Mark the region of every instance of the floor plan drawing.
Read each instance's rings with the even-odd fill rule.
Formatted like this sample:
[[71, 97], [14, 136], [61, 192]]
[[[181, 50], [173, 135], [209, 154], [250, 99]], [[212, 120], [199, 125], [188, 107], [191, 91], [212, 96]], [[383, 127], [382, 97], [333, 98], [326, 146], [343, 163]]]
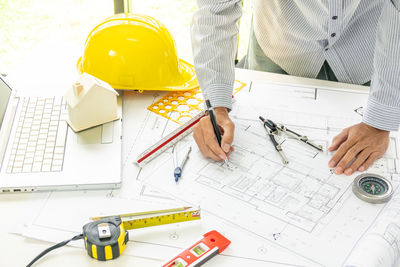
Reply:
[[[178, 205], [189, 205], [202, 208], [202, 219], [198, 222], [165, 226], [155, 229], [144, 229], [133, 232], [134, 243], [125, 251], [129, 255], [151, 257], [155, 248], [163, 252], [157, 257], [164, 259], [177, 252], [200, 234], [216, 228], [230, 238], [233, 244], [215, 261], [218, 266], [232, 266], [236, 264], [256, 266], [343, 266], [360, 260], [371, 239], [385, 248], [383, 256], [387, 264], [396, 259], [400, 253], [398, 248], [399, 240], [399, 200], [398, 193], [389, 204], [370, 205], [356, 198], [351, 189], [355, 174], [351, 176], [335, 175], [327, 165], [332, 154], [326, 151], [333, 137], [344, 128], [361, 121], [360, 108], [365, 105], [367, 94], [362, 92], [337, 91], [326, 89], [277, 85], [253, 81], [239, 93], [230, 115], [236, 125], [234, 146], [235, 150], [227, 165], [203, 158], [190, 135], [180, 141], [175, 148], [180, 157], [191, 146], [193, 150], [178, 183], [173, 179], [174, 163], [172, 149], [167, 150], [141, 169], [133, 163], [139, 153], [179, 126], [175, 123], [147, 110], [136, 109], [137, 103], [143, 101], [149, 105], [160, 97], [155, 93], [145, 93], [138, 99], [132, 91], [125, 94], [124, 103], [125, 114], [134, 114], [135, 118], [125, 115], [123, 123], [124, 138], [123, 159], [123, 187], [119, 190], [74, 192], [75, 203], [66, 202], [71, 198], [68, 192], [53, 192], [41, 199], [43, 203], [26, 226], [25, 235], [37, 238], [47, 238], [50, 242], [56, 236], [68, 237], [72, 233], [79, 232], [83, 223], [92, 215], [110, 214], [162, 208]], [[258, 119], [261, 115], [308, 137], [324, 147], [322, 152], [286, 136], [278, 136], [279, 141], [290, 163], [285, 166]], [[399, 145], [397, 136], [392, 136], [389, 149], [383, 158], [379, 159], [368, 171], [389, 178], [397, 190], [399, 183]], [[337, 110], [331, 101], [341, 101], [343, 109]], [[74, 220], [57, 220], [69, 214], [74, 214]], [[77, 213], [74, 206], [79, 204], [81, 210]], [[60, 211], [59, 206], [71, 207]], [[367, 266], [387, 266], [383, 264]]]
[[[124, 116], [123, 129], [125, 138], [123, 152], [123, 184], [121, 190], [103, 190], [75, 192], [52, 192], [43, 196], [37, 195], [38, 200], [42, 204], [36, 204], [34, 199], [30, 200], [31, 205], [26, 208], [34, 214], [29, 220], [25, 220], [23, 234], [27, 237], [56, 242], [69, 238], [71, 234], [78, 234], [83, 224], [87, 223], [90, 216], [123, 213], [127, 212], [184, 206], [190, 204], [149, 184], [142, 183], [139, 178], [143, 175], [138, 167], [131, 163], [136, 159], [136, 155], [148, 145], [162, 137], [173, 127], [174, 123], [147, 111], [143, 112], [136, 108], [138, 100], [150, 103], [159, 96], [150, 93], [139, 99], [136, 97], [136, 93], [128, 93], [124, 99], [124, 108], [131, 109], [130, 114], [135, 114], [135, 119]], [[292, 253], [288, 250], [267, 242], [262, 238], [242, 230], [235, 225], [224, 219], [202, 210], [202, 221], [192, 223], [171, 225], [148, 229], [142, 229], [132, 231], [132, 241], [123, 254], [129, 255], [153, 258], [164, 260], [177, 253], [200, 235], [210, 230], [217, 229], [222, 233], [226, 234], [235, 245], [230, 247], [224, 252], [221, 260], [217, 259], [215, 264], [254, 266], [320, 266], [314, 262]], [[172, 155], [172, 151], [168, 150], [163, 154], [156, 159], [166, 163]], [[178, 149], [184, 149], [193, 142], [189, 139], [179, 142]], [[77, 242], [70, 245], [82, 247], [82, 243]], [[66, 206], [62, 211], [59, 206]], [[76, 204], [80, 207], [77, 213]], [[155, 250], [160, 251], [155, 255]], [[76, 202], [70, 202], [72, 198]]]
[[[231, 115], [236, 125], [234, 146], [235, 150], [229, 161], [229, 166], [204, 159], [196, 149], [186, 167], [185, 175], [178, 185], [172, 180], [162, 178], [171, 167], [171, 159], [156, 160], [142, 169], [141, 177], [143, 181], [178, 198], [200, 206], [205, 210], [235, 224], [239, 227], [261, 237], [321, 266], [341, 266], [360, 238], [375, 222], [386, 204], [371, 205], [356, 198], [351, 189], [353, 180], [357, 173], [351, 176], [335, 175], [327, 166], [331, 154], [326, 149], [332, 138], [344, 128], [361, 121], [361, 116], [353, 110], [364, 104], [365, 95], [360, 94], [359, 99], [354, 99], [354, 93], [349, 93], [353, 98], [348, 109], [332, 113], [328, 108], [322, 108], [335, 92], [319, 90], [317, 98], [305, 97], [286, 103], [286, 107], [270, 105], [265, 106], [264, 101], [253, 103], [249, 106], [244, 104], [249, 100], [243, 94], [235, 105]], [[311, 138], [324, 147], [324, 152], [320, 152], [296, 140], [282, 136], [278, 139], [289, 161], [288, 165], [283, 165], [278, 153], [276, 152], [258, 118], [259, 114], [265, 116]], [[393, 136], [387, 155], [375, 163], [368, 171], [390, 177], [396, 189], [398, 184], [398, 140]], [[349, 98], [345, 91], [336, 97]], [[253, 90], [250, 98], [254, 99], [256, 94]], [[191, 141], [186, 141], [189, 146]]]
[[[349, 255], [344, 265], [347, 266], [364, 266], [368, 267], [391, 266], [399, 262], [400, 252], [400, 193], [399, 189], [386, 208], [382, 213], [380, 217], [361, 239], [356, 246], [353, 253]], [[377, 254], [382, 256], [376, 257]]]

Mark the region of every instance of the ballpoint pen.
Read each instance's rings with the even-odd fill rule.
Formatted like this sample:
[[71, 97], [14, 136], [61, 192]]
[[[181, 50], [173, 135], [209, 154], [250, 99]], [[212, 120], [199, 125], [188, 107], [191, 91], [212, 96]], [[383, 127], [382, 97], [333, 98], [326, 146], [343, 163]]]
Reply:
[[190, 146], [189, 149], [182, 161], [180, 165], [175, 168], [174, 173], [175, 180], [177, 183], [180, 177], [181, 177], [184, 166], [186, 162], [189, 157], [189, 155], [192, 149]]
[[[222, 139], [221, 138], [221, 134], [218, 127], [215, 116], [213, 108], [212, 108], [209, 100], [207, 100], [205, 101], [207, 108], [208, 112], [210, 117], [214, 132], [218, 142], [218, 143], [221, 148], [221, 143]], [[228, 164], [228, 160], [226, 156], [223, 163]]]

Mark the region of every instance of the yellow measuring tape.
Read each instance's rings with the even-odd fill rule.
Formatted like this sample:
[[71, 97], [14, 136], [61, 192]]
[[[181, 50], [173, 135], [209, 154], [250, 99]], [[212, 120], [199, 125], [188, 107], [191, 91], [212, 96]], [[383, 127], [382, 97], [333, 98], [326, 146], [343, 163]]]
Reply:
[[[200, 219], [200, 209], [190, 210], [192, 207], [184, 207], [175, 209], [152, 211], [136, 213], [97, 217], [90, 218], [95, 221], [86, 224], [83, 228], [83, 236], [85, 244], [85, 247], [90, 257], [103, 261], [117, 258], [124, 250], [129, 239], [129, 234], [127, 230], [170, 224], [175, 223], [191, 221]], [[131, 217], [136, 217], [140, 216], [142, 217], [127, 220], [123, 220], [122, 218]]]
[[200, 210], [196, 210], [194, 211], [190, 211], [175, 213], [147, 218], [135, 219], [136, 220], [123, 221], [124, 228], [128, 230], [156, 226], [175, 223], [190, 221], [195, 220], [199, 220], [200, 218]]

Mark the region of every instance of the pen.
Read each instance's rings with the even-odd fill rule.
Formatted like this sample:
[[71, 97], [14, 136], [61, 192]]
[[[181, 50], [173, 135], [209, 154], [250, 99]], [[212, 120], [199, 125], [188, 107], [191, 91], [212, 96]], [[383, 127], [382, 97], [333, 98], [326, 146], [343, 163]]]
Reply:
[[[214, 132], [218, 142], [218, 143], [221, 148], [221, 134], [218, 127], [215, 116], [214, 111], [212, 108], [209, 100], [207, 100], [205, 101], [207, 108], [207, 109], [209, 113], [210, 117]], [[225, 157], [225, 161], [224, 159], [225, 164], [229, 164], [228, 163], [227, 157]]]
[[174, 173], [175, 180], [177, 183], [180, 177], [181, 177], [183, 168], [186, 162], [189, 157], [189, 155], [192, 149], [190, 146], [189, 149], [185, 156], [180, 165], [175, 168]]

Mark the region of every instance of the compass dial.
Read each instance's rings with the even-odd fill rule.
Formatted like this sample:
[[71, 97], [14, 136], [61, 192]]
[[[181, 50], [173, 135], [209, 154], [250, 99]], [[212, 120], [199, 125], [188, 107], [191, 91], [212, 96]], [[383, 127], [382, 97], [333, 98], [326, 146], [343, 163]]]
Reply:
[[378, 179], [374, 177], [364, 177], [359, 181], [361, 189], [368, 193], [372, 195], [381, 195], [388, 191], [388, 186], [386, 182], [380, 179]]
[[357, 197], [365, 201], [372, 203], [382, 203], [387, 201], [391, 198], [393, 191], [390, 181], [380, 175], [367, 173], [366, 174], [362, 174], [356, 177], [354, 181], [353, 187], [353, 191]]

